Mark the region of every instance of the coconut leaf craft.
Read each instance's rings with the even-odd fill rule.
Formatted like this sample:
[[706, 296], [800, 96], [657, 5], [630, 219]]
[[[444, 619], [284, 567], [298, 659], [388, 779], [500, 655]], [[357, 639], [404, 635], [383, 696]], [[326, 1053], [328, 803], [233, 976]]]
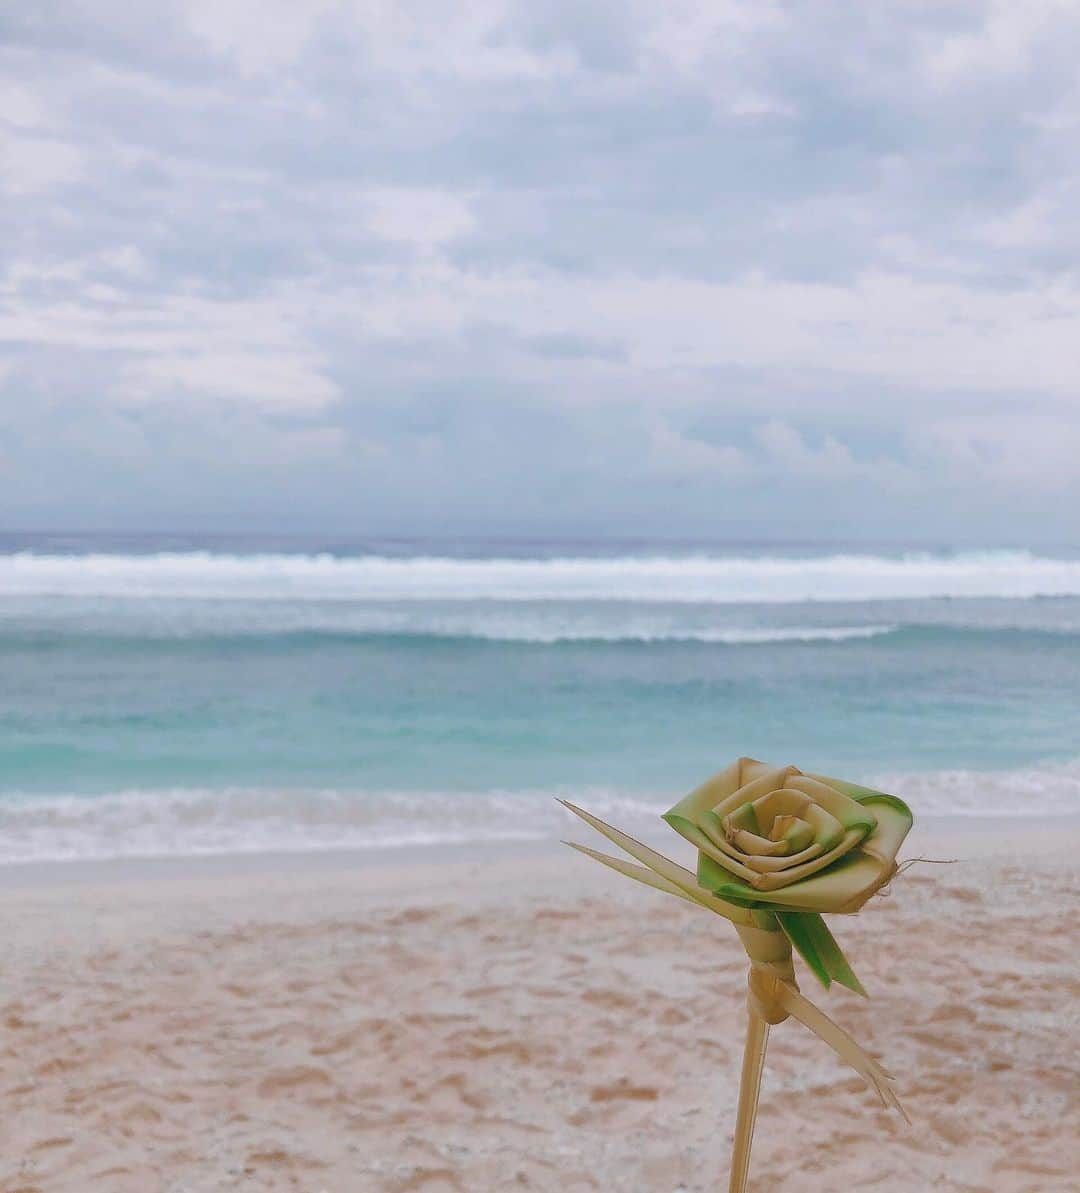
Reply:
[[793, 948], [826, 988], [834, 981], [862, 995], [865, 991], [821, 916], [856, 913], [897, 872], [896, 855], [912, 824], [912, 813], [899, 798], [848, 782], [742, 757], [664, 813], [664, 820], [699, 850], [696, 874], [564, 800], [565, 806], [626, 853], [633, 863], [568, 841], [572, 847], [630, 878], [709, 910], [732, 922], [749, 957], [748, 1022], [728, 1193], [743, 1193], [745, 1188], [769, 1027], [794, 1017], [822, 1039], [870, 1084], [885, 1105], [903, 1113], [887, 1072], [846, 1033], [799, 992], [793, 965]]

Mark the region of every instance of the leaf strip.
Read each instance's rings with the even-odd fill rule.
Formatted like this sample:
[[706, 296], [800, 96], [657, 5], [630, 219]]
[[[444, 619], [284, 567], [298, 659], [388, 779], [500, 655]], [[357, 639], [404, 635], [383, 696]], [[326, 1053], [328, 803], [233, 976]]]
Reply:
[[808, 921], [806, 927], [818, 955], [821, 959], [831, 979], [866, 998], [866, 991], [862, 985], [822, 917], [818, 913], [804, 917]]
[[698, 901], [676, 886], [646, 867], [633, 864], [622, 859], [610, 856], [575, 842], [565, 841], [563, 843], [625, 876], [701, 907]]
[[811, 913], [779, 912], [774, 913], [788, 939], [814, 974], [826, 989], [830, 987], [832, 979], [829, 969], [819, 951], [807, 921], [821, 918]]
[[750, 917], [748, 912], [715, 896], [700, 886], [695, 875], [649, 847], [569, 802], [559, 799], [563, 806], [589, 824], [609, 840], [672, 885], [683, 891], [691, 900], [736, 923], [750, 923]]

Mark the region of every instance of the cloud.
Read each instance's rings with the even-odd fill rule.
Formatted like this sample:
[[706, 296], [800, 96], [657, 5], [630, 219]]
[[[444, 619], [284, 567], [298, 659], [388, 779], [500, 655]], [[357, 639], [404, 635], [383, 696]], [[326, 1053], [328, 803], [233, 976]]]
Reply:
[[375, 236], [386, 240], [407, 242], [420, 246], [432, 246], [455, 240], [472, 231], [475, 223], [467, 198], [431, 189], [389, 188], [370, 192], [364, 197], [368, 207], [368, 227]]
[[809, 446], [800, 432], [789, 424], [774, 419], [762, 424], [755, 432], [755, 437], [769, 458], [785, 470], [790, 470], [799, 475], [825, 480], [845, 479], [859, 470], [849, 449], [829, 434], [817, 450]]
[[215, 55], [227, 57], [242, 75], [273, 73], [289, 66], [304, 54], [307, 42], [334, 7], [332, 0], [307, 0], [301, 4], [270, 0], [230, 0], [229, 4], [214, 0], [189, 0], [183, 7], [186, 26]]
[[984, 84], [988, 76], [1015, 75], [1031, 69], [1036, 63], [1040, 46], [1060, 36], [1063, 26], [1076, 25], [1076, 8], [1066, 0], [1029, 0], [1021, 6], [1004, 0], [975, 6], [973, 22], [966, 28], [955, 30], [926, 49], [925, 64], [932, 79], [940, 84], [951, 85], [962, 82]]
[[196, 475], [199, 518], [402, 530], [594, 532], [786, 532], [820, 522], [881, 536], [1041, 534], [1052, 518], [1080, 533], [1080, 475], [1070, 466], [1080, 433], [1080, 228], [1075, 7], [1061, 2], [789, 6], [772, 2], [532, 4], [519, 0], [473, 0], [453, 12], [433, 2], [166, 0], [152, 6], [50, 0], [0, 17], [0, 216], [14, 232], [0, 247], [1, 504], [11, 518], [47, 523], [187, 518]]
[[85, 155], [76, 147], [63, 141], [41, 136], [25, 135], [15, 131], [0, 129], [0, 160], [3, 164], [3, 170], [0, 174], [0, 189], [8, 195], [19, 199], [54, 190], [61, 185], [73, 183], [83, 174]]
[[721, 484], [737, 483], [750, 473], [753, 464], [747, 453], [733, 445], [716, 445], [675, 428], [661, 415], [651, 425], [651, 459], [660, 472], [678, 476], [707, 474]]
[[972, 415], [934, 420], [920, 430], [925, 455], [967, 482], [973, 478], [995, 489], [1007, 500], [1010, 492], [1058, 497], [1076, 491], [1077, 461], [1080, 457], [1080, 425], [1038, 411], [1027, 411], [1022, 413]]
[[208, 395], [220, 400], [239, 400], [274, 410], [301, 411], [320, 408], [338, 397], [337, 387], [317, 371], [319, 363], [301, 354], [273, 353], [253, 348], [230, 353], [219, 350], [186, 354], [157, 352], [127, 366], [113, 395], [121, 402], [141, 403], [190, 395], [199, 396]]

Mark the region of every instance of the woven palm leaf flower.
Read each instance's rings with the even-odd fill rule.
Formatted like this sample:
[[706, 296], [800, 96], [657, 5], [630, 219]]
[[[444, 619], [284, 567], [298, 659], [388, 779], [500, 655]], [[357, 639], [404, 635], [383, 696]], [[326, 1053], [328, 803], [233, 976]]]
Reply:
[[849, 914], [856, 912], [897, 873], [896, 856], [912, 824], [911, 811], [898, 797], [845, 781], [741, 757], [664, 813], [664, 820], [699, 850], [696, 874], [564, 800], [565, 806], [634, 858], [639, 865], [569, 842], [573, 847], [631, 878], [710, 910], [733, 923], [749, 956], [749, 1018], [731, 1170], [729, 1193], [744, 1193], [749, 1157], [769, 1027], [793, 1016], [824, 1040], [876, 1090], [884, 1103], [903, 1112], [891, 1086], [892, 1077], [845, 1032], [799, 992], [792, 961], [793, 946], [826, 988], [834, 981], [866, 994], [822, 917], [822, 913]]

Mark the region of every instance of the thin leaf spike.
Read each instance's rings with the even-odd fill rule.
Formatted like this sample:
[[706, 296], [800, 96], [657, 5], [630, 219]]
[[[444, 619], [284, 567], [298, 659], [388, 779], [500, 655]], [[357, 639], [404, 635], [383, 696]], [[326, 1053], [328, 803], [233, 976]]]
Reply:
[[891, 1086], [892, 1075], [875, 1060], [843, 1029], [793, 987], [785, 985], [781, 995], [783, 1006], [790, 1014], [826, 1043], [876, 1091], [885, 1107], [895, 1109], [910, 1123], [908, 1117]]
[[638, 866], [619, 858], [613, 857], [574, 842], [564, 841], [569, 847], [632, 879], [666, 893], [674, 895], [685, 901], [701, 906], [696, 899], [658, 874], [643, 866]]
[[695, 875], [652, 849], [566, 800], [558, 800], [561, 804], [630, 855], [671, 884], [681, 890], [693, 901], [738, 924], [749, 923], [751, 919], [749, 912], [726, 902], [701, 887]]

